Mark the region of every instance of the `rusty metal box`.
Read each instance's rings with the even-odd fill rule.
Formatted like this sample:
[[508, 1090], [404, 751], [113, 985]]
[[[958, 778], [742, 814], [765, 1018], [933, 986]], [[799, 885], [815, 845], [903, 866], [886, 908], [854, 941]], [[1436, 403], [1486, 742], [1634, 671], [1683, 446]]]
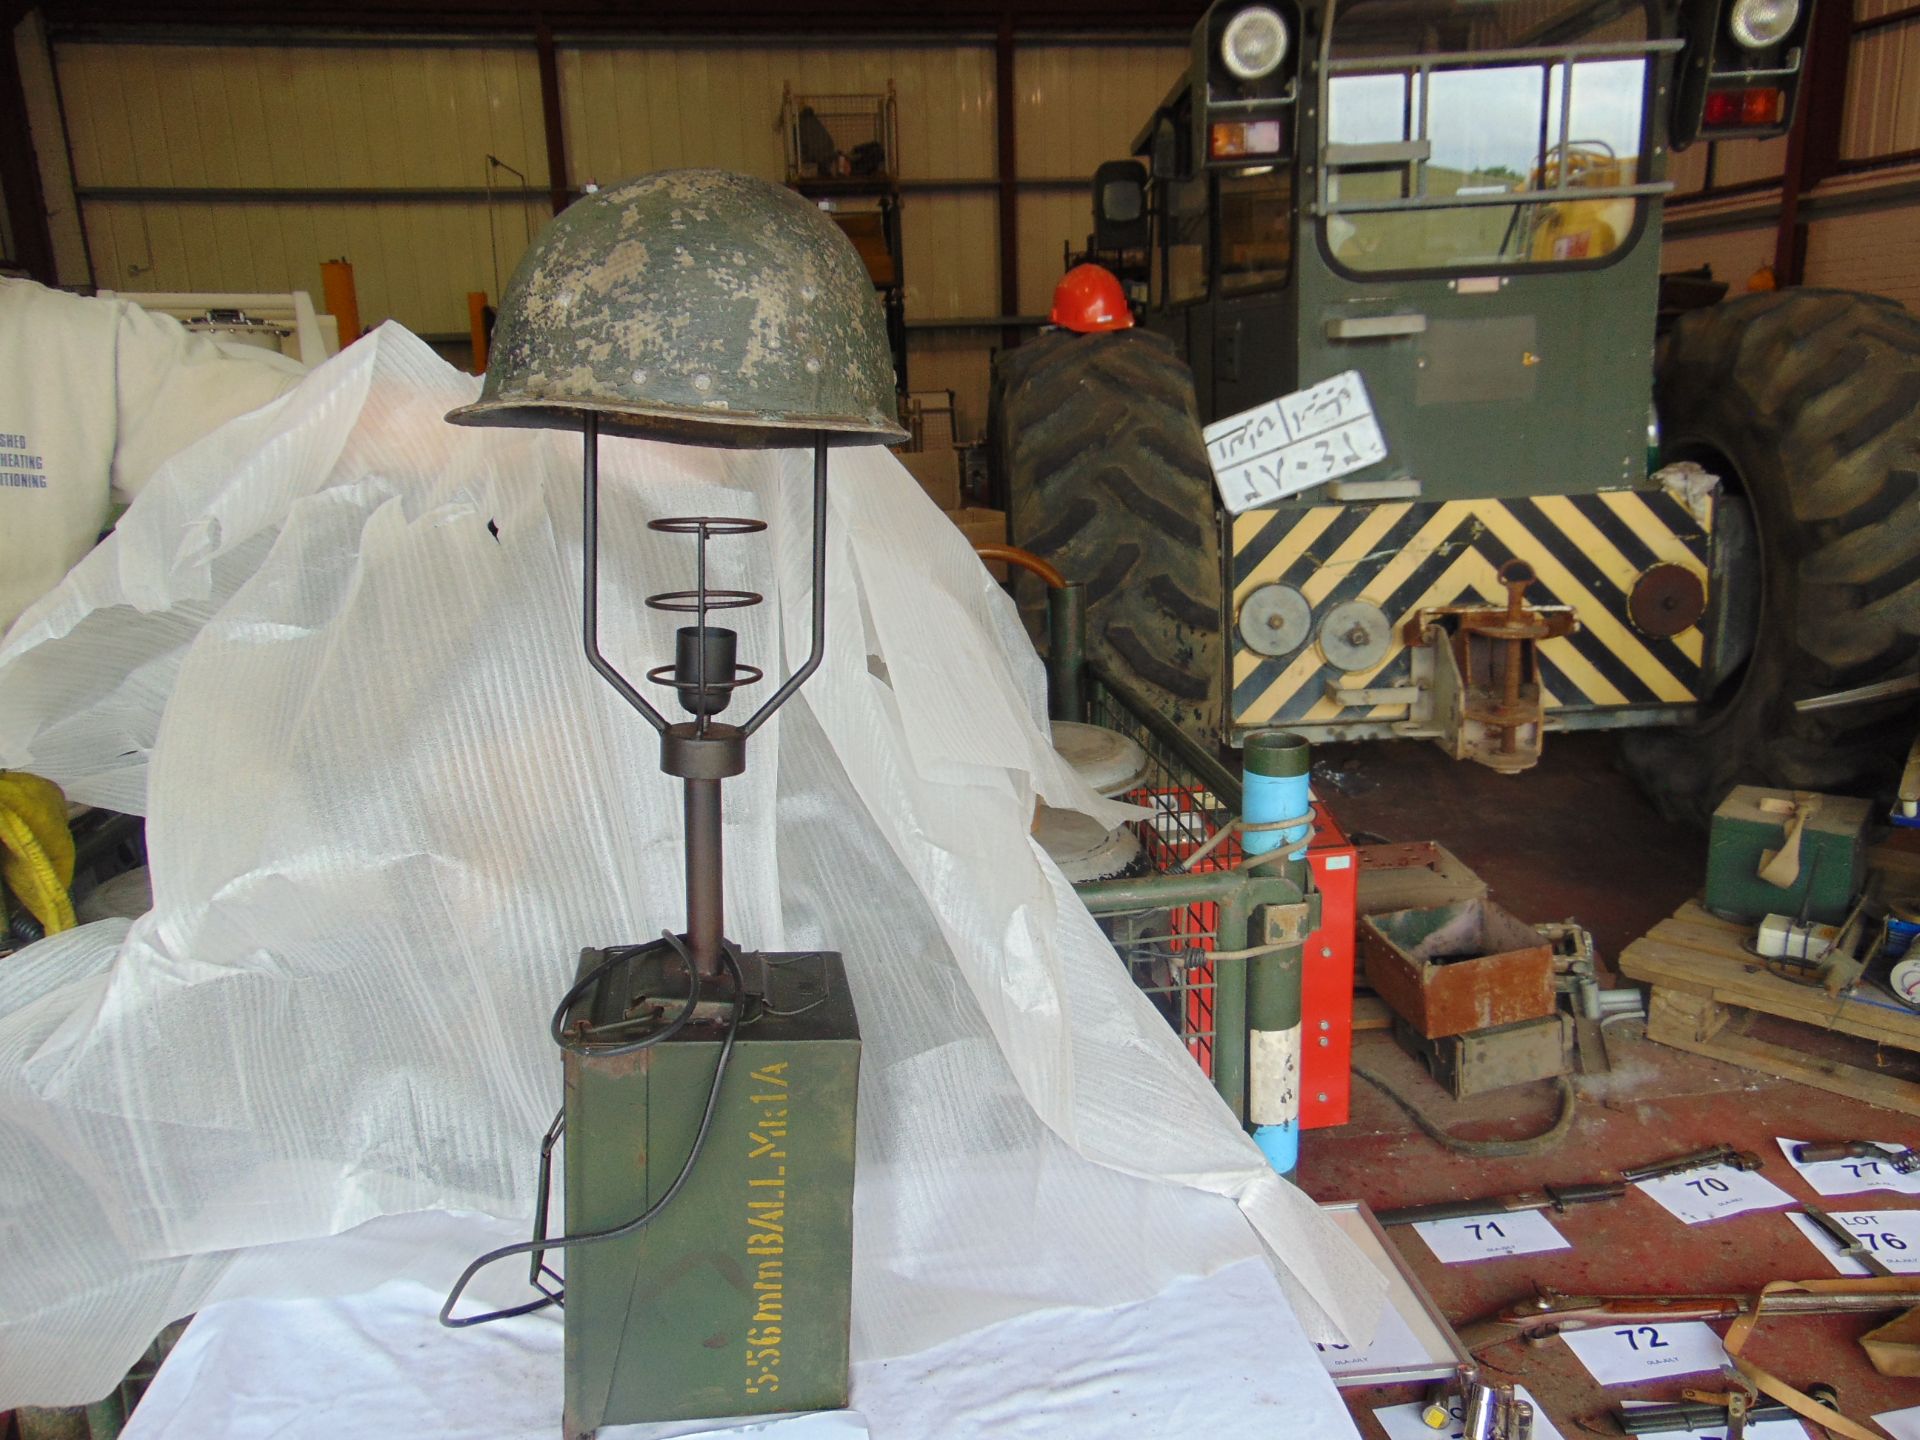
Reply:
[[1423, 1036], [1437, 1038], [1530, 1020], [1554, 1013], [1551, 948], [1537, 931], [1482, 896], [1432, 906], [1364, 916], [1359, 927], [1366, 980], [1388, 1005]]

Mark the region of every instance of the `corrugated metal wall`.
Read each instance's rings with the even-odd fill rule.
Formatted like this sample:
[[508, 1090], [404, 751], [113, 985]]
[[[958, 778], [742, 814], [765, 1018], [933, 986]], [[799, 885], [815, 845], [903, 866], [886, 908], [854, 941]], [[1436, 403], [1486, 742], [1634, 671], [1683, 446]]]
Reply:
[[[364, 320], [395, 318], [424, 334], [464, 333], [467, 290], [494, 292], [549, 209], [538, 66], [531, 47], [497, 43], [159, 44], [73, 39], [56, 44], [46, 83], [32, 84], [38, 137], [58, 78], [95, 283], [113, 289], [319, 290], [318, 263], [342, 255], [355, 263]], [[903, 204], [908, 320], [920, 327], [1000, 315], [994, 47], [985, 41], [896, 44], [713, 43], [564, 44], [557, 56], [571, 182], [609, 182], [661, 165], [720, 164], [777, 179], [781, 171], [780, 94], [898, 90], [903, 173], [913, 185]], [[1086, 180], [1099, 161], [1127, 154], [1133, 135], [1187, 63], [1185, 44], [1020, 42], [1014, 61], [1019, 312], [1043, 314], [1066, 247], [1083, 245], [1091, 220]], [[1673, 268], [1707, 259], [1738, 283], [1768, 255], [1768, 185], [1784, 167], [1785, 141], [1698, 146], [1671, 159], [1677, 197], [1747, 187], [1738, 207], [1677, 205], [1666, 263]], [[1920, 150], [1920, 24], [1884, 24], [1907, 0], [1853, 0], [1858, 23], [1841, 154], [1851, 163]], [[1827, 215], [1809, 207], [1808, 280], [1908, 291], [1915, 261], [1914, 224]], [[913, 331], [914, 386], [959, 391], [962, 428], [977, 430], [984, 417], [986, 368], [998, 327]], [[78, 226], [61, 212], [66, 146], [42, 158], [65, 279], [85, 284]], [[529, 195], [509, 171], [488, 165], [489, 154], [526, 175]]]
[[[1849, 74], [1851, 103], [1842, 132], [1841, 156], [1851, 160], [1920, 149], [1920, 25], [1906, 24], [1861, 34], [1854, 43]], [[1856, 18], [1869, 19], [1894, 7], [1881, 0], [1862, 0]]]
[[994, 57], [989, 46], [770, 47], [716, 45], [562, 49], [560, 79], [569, 161], [576, 183], [590, 179], [604, 183], [662, 167], [714, 164], [777, 180], [784, 176], [784, 148], [779, 124], [784, 86], [802, 95], [878, 94], [892, 81], [898, 95], [901, 173], [917, 186], [902, 208], [907, 315], [914, 321], [998, 314], [996, 201], [986, 184], [995, 172]]
[[1044, 314], [1062, 270], [1063, 245], [1084, 249], [1092, 223], [1089, 180], [1101, 162], [1129, 156], [1134, 137], [1185, 69], [1190, 53], [1185, 46], [1092, 49], [1062, 45], [1021, 47], [1014, 56], [1016, 169], [1021, 176], [1080, 180], [1079, 188], [1023, 192], [1019, 206], [1019, 307], [1026, 314]]
[[[549, 208], [538, 67], [533, 49], [497, 44], [180, 45], [72, 39], [52, 49], [96, 284], [120, 290], [319, 290], [318, 263], [341, 255], [354, 262], [364, 322], [393, 318], [424, 334], [464, 333], [467, 290], [497, 291]], [[560, 45], [556, 59], [571, 183], [607, 183], [664, 166], [714, 164], [776, 179], [783, 175], [782, 94], [897, 92], [902, 173], [911, 186], [902, 207], [908, 321], [918, 324], [1000, 316], [995, 59], [990, 42], [871, 45], [712, 43]], [[1021, 44], [1015, 62], [1020, 312], [1044, 313], [1067, 244], [1083, 245], [1091, 223], [1088, 180], [1098, 162], [1126, 155], [1133, 135], [1186, 64], [1184, 45]], [[963, 425], [984, 421], [986, 368], [998, 327], [913, 333], [913, 385], [960, 390]], [[526, 175], [531, 198], [488, 155]]]
[[[1797, 219], [1806, 227], [1803, 283], [1883, 293], [1920, 309], [1920, 209], [1910, 193], [1920, 176], [1920, 29], [1908, 0], [1853, 0], [1847, 83], [1839, 135], [1840, 172], [1800, 196]], [[1677, 269], [1707, 263], [1738, 288], [1758, 266], [1773, 263], [1788, 143], [1781, 140], [1696, 146], [1673, 159], [1670, 172], [1679, 202], [1671, 208], [1663, 265]]]
[[15, 254], [15, 240], [10, 216], [8, 212], [4, 192], [0, 190], [0, 260], [12, 260]]
[[[532, 51], [503, 48], [186, 46], [68, 43], [55, 50], [77, 185], [83, 205], [97, 283], [105, 289], [319, 291], [319, 262], [342, 255], [354, 261], [363, 321], [395, 318], [424, 334], [465, 331], [467, 289], [494, 290], [494, 247], [503, 277], [548, 211], [539, 83]], [[363, 191], [353, 198], [252, 201], [111, 197], [130, 190], [205, 191]], [[542, 193], [530, 203], [517, 193], [490, 208], [485, 202], [489, 153], [526, 174]], [[497, 169], [494, 179], [517, 192], [519, 181]], [[427, 192], [406, 203], [390, 192]]]

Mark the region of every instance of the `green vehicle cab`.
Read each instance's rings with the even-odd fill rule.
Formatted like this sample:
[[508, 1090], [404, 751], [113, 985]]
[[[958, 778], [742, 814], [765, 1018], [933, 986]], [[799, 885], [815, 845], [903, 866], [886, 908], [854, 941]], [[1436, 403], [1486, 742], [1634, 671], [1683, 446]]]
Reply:
[[[1046, 333], [997, 359], [989, 429], [1017, 540], [1087, 585], [1091, 655], [1111, 676], [1210, 746], [1284, 728], [1315, 740], [1420, 737], [1503, 771], [1527, 768], [1552, 729], [1624, 729], [1629, 763], [1669, 809], [1702, 814], [1735, 782], [1853, 784], [1880, 762], [1886, 706], [1798, 713], [1792, 699], [1895, 674], [1920, 651], [1920, 593], [1906, 576], [1920, 550], [1913, 409], [1888, 402], [1920, 378], [1920, 326], [1893, 302], [1839, 291], [1787, 290], [1702, 307], [1659, 336], [1661, 212], [1669, 151], [1695, 143], [1780, 136], [1793, 124], [1812, 14], [1810, 0], [1349, 0], [1248, 5], [1219, 0], [1195, 28], [1189, 69], [1140, 129], [1131, 157], [1099, 168], [1090, 253], [1130, 284], [1140, 324], [1111, 334]], [[1260, 406], [1344, 378], [1344, 393], [1372, 409], [1384, 455], [1322, 476], [1300, 459], [1286, 491], [1225, 504], [1207, 454]]]

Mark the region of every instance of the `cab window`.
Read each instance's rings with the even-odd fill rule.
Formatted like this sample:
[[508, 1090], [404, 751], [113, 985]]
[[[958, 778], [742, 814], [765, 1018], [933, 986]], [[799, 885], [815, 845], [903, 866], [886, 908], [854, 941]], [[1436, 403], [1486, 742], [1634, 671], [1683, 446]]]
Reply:
[[[1355, 271], [1484, 270], [1601, 259], [1622, 249], [1636, 232], [1642, 196], [1581, 193], [1616, 190], [1641, 183], [1650, 56], [1640, 53], [1479, 61], [1474, 52], [1646, 41], [1647, 13], [1609, 3], [1544, 14], [1541, 5], [1509, 0], [1474, 7], [1390, 4], [1392, 0], [1351, 0], [1336, 13], [1333, 56], [1358, 66], [1331, 74], [1328, 85], [1325, 237], [1336, 262]], [[1407, 57], [1439, 55], [1424, 68]], [[1524, 203], [1502, 203], [1504, 196], [1537, 196]]]
[[1208, 250], [1210, 227], [1207, 178], [1203, 175], [1189, 179], [1164, 182], [1164, 203], [1159, 209], [1159, 220], [1162, 227], [1161, 264], [1155, 267], [1154, 280], [1161, 288], [1165, 303], [1176, 304], [1205, 298], [1208, 291]]
[[1285, 166], [1257, 167], [1237, 174], [1222, 174], [1219, 180], [1219, 274], [1222, 293], [1235, 294], [1287, 281], [1292, 257], [1292, 185], [1290, 172]]

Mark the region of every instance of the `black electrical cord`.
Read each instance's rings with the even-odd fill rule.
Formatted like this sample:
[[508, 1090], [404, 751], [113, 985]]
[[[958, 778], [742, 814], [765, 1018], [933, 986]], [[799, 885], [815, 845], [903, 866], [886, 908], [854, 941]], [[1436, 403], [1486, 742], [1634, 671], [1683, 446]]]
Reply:
[[[532, 1239], [490, 1251], [469, 1264], [453, 1286], [437, 1317], [444, 1327], [459, 1328], [515, 1317], [564, 1303], [564, 1292], [543, 1291], [540, 1299], [478, 1315], [455, 1318], [451, 1310], [475, 1275], [490, 1264], [518, 1255], [534, 1255], [534, 1274], [553, 1274], [539, 1259], [549, 1250], [562, 1250], [624, 1238], [651, 1223], [678, 1195], [690, 1177], [712, 1128], [724, 1080], [743, 1018], [746, 1001], [744, 978], [738, 958], [730, 945], [722, 945], [721, 954], [734, 988], [733, 1004], [698, 1130], [687, 1158], [672, 1183], [656, 1202], [629, 1220], [605, 1229], [551, 1237], [543, 1235], [552, 1146], [564, 1127], [558, 1116], [543, 1145], [541, 1198], [536, 1215], [536, 1233]], [[685, 1021], [679, 1016], [673, 1024], [633, 1044], [587, 1052], [600, 1055], [621, 1054], [663, 1041]], [[681, 938], [668, 934], [665, 938], [688, 964], [695, 997], [700, 986], [689, 954]], [[692, 1013], [690, 1001], [682, 1017]]]
[[[563, 996], [550, 1019], [550, 1033], [556, 1045], [565, 1050], [586, 1056], [613, 1057], [632, 1053], [661, 1043], [675, 1035], [690, 1022], [700, 999], [702, 986], [698, 971], [683, 941], [667, 931], [663, 937], [684, 962], [689, 977], [687, 998], [673, 1019], [663, 1028], [651, 1031], [631, 1042], [595, 1042], [582, 1036], [569, 1036], [564, 1027], [565, 1017], [577, 1001], [591, 990], [616, 965], [652, 946], [623, 946], [608, 950], [604, 958]], [[737, 982], [740, 975], [736, 964], [734, 971]]]

